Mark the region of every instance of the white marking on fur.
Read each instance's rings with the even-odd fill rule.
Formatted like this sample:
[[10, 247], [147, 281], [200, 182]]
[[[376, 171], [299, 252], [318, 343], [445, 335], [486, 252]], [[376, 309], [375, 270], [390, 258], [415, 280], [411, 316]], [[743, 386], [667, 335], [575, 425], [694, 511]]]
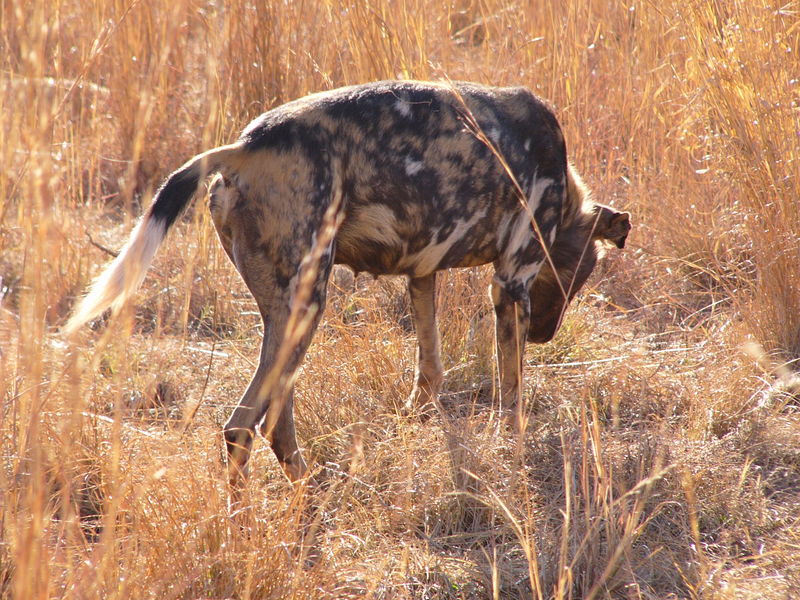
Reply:
[[406, 172], [409, 176], [413, 176], [417, 174], [425, 165], [420, 161], [416, 161], [406, 156], [405, 161], [405, 168]]
[[534, 178], [528, 199], [528, 205], [532, 211], [535, 211], [538, 206], [544, 191], [550, 186], [555, 183], [553, 179], [547, 178]]
[[511, 223], [513, 219], [513, 213], [505, 213], [502, 217], [499, 223], [497, 231], [497, 240], [505, 240]]
[[501, 302], [501, 298], [502, 282], [495, 276], [492, 281], [489, 287], [489, 296], [494, 306], [498, 306]]
[[417, 253], [404, 257], [399, 264], [402, 271], [412, 266], [415, 276], [419, 277], [427, 275], [435, 271], [443, 258], [454, 244], [470, 233], [469, 232], [486, 214], [486, 209], [484, 208], [474, 213], [467, 221], [459, 221], [446, 239], [441, 242], [429, 245]]
[[531, 227], [532, 217], [539, 205], [542, 196], [544, 192], [549, 186], [553, 184], [553, 180], [548, 178], [543, 178], [539, 179], [535, 179], [532, 185], [528, 200], [527, 209], [520, 214], [513, 225], [513, 229], [511, 230], [509, 243], [507, 247], [507, 254], [512, 255], [520, 249], [529, 243], [535, 233], [532, 232]]
[[409, 117], [413, 114], [409, 103], [399, 98], [394, 105], [395, 109], [404, 117]]
[[526, 152], [530, 150], [532, 140], [529, 137], [524, 143], [524, 148]]
[[488, 132], [488, 136], [495, 144], [499, 144], [500, 142], [500, 130], [495, 127], [491, 127]]
[[106, 268], [94, 282], [88, 294], [81, 302], [64, 328], [65, 332], [70, 333], [81, 325], [98, 316], [110, 306], [116, 313], [142, 283], [148, 268], [158, 248], [166, 235], [166, 227], [162, 220], [145, 218], [134, 228], [128, 241], [120, 253]]
[[512, 227], [506, 252], [507, 254], [512, 255], [528, 242], [531, 238], [532, 234], [530, 224], [530, 219], [526, 212], [518, 215], [516, 219], [512, 223]]
[[529, 281], [536, 276], [539, 272], [544, 261], [539, 261], [537, 262], [531, 263], [521, 268], [518, 268], [515, 274], [515, 279], [521, 282], [523, 286], [527, 287]]

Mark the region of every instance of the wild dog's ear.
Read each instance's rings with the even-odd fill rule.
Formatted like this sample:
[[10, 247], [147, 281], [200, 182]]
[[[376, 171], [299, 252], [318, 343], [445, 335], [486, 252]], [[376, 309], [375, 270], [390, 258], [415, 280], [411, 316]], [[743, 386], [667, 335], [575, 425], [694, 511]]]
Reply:
[[593, 239], [602, 239], [610, 241], [615, 244], [619, 249], [624, 248], [627, 236], [631, 229], [630, 214], [626, 212], [619, 212], [609, 207], [598, 204], [595, 207], [595, 213], [600, 213], [597, 219], [593, 235]]

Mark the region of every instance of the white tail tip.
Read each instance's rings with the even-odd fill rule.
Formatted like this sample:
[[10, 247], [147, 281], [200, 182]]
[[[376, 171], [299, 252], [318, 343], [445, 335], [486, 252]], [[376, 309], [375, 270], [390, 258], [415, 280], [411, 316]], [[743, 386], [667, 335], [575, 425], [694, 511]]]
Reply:
[[82, 325], [101, 314], [110, 307], [116, 312], [122, 307], [127, 299], [138, 289], [155, 254], [166, 233], [166, 226], [161, 220], [145, 218], [136, 226], [125, 246], [117, 257], [109, 264], [92, 285], [88, 294], [83, 298], [62, 330], [67, 334], [71, 334]]

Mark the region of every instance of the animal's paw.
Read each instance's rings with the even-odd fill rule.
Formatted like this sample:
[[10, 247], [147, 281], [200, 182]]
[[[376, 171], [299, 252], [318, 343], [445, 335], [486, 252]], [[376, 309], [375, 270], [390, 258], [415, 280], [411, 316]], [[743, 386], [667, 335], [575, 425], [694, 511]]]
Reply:
[[423, 388], [415, 387], [403, 406], [402, 410], [402, 414], [409, 417], [424, 420], [429, 419], [437, 411], [437, 397]]

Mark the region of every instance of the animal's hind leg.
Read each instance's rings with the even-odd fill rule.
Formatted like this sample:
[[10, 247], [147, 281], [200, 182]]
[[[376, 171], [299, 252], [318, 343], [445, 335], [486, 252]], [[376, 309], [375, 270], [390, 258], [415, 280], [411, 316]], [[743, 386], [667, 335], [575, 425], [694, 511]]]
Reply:
[[273, 450], [288, 477], [293, 480], [302, 479], [307, 469], [296, 442], [293, 415], [292, 378], [307, 349], [325, 304], [327, 282], [332, 262], [332, 254], [329, 250], [323, 257], [311, 282], [311, 288], [306, 302], [292, 319], [292, 305], [296, 298], [303, 299], [297, 288], [297, 281], [304, 281], [303, 277], [288, 277], [290, 273], [298, 275], [301, 251], [297, 252], [291, 268], [284, 262], [278, 264], [268, 258], [275, 255], [247, 244], [248, 240], [258, 239], [251, 236], [239, 243], [235, 238], [231, 247], [234, 261], [257, 302], [264, 322], [264, 335], [258, 367], [249, 386], [226, 424], [224, 433], [228, 451], [229, 476], [233, 504], [238, 501], [247, 471], [247, 464], [257, 425], [263, 421], [262, 430], [270, 439]]
[[[261, 433], [269, 439], [273, 452], [290, 480], [297, 481], [305, 476], [307, 467], [297, 443], [293, 407], [293, 385], [288, 381], [282, 404], [274, 404], [270, 406], [261, 425]], [[300, 285], [312, 285], [307, 306], [300, 308], [293, 328], [287, 335], [296, 337], [296, 345], [289, 355], [285, 370], [288, 376], [293, 376], [308, 348], [325, 306], [327, 293], [327, 284], [333, 262], [332, 252], [328, 252], [322, 259], [317, 267], [316, 277], [305, 282], [300, 278]]]
[[290, 388], [286, 394], [284, 404], [275, 406], [276, 414], [273, 424], [268, 416], [261, 423], [261, 434], [269, 440], [274, 453], [288, 478], [292, 481], [297, 481], [303, 478], [307, 471], [307, 465], [298, 446], [294, 421], [293, 404], [294, 389]]
[[408, 285], [411, 301], [412, 311], [418, 342], [417, 359], [414, 388], [407, 404], [407, 409], [428, 408], [437, 398], [443, 376], [443, 372], [440, 356], [440, 339], [436, 321], [435, 304], [435, 296], [436, 274], [432, 273], [428, 276], [410, 279]]
[[262, 420], [267, 409], [275, 397], [276, 385], [268, 385], [267, 377], [270, 375], [276, 354], [285, 329], [288, 310], [283, 315], [273, 310], [268, 320], [264, 318], [264, 333], [258, 366], [244, 394], [224, 427], [224, 435], [227, 449], [229, 478], [231, 489], [236, 500], [248, 471], [248, 462], [257, 424]]

